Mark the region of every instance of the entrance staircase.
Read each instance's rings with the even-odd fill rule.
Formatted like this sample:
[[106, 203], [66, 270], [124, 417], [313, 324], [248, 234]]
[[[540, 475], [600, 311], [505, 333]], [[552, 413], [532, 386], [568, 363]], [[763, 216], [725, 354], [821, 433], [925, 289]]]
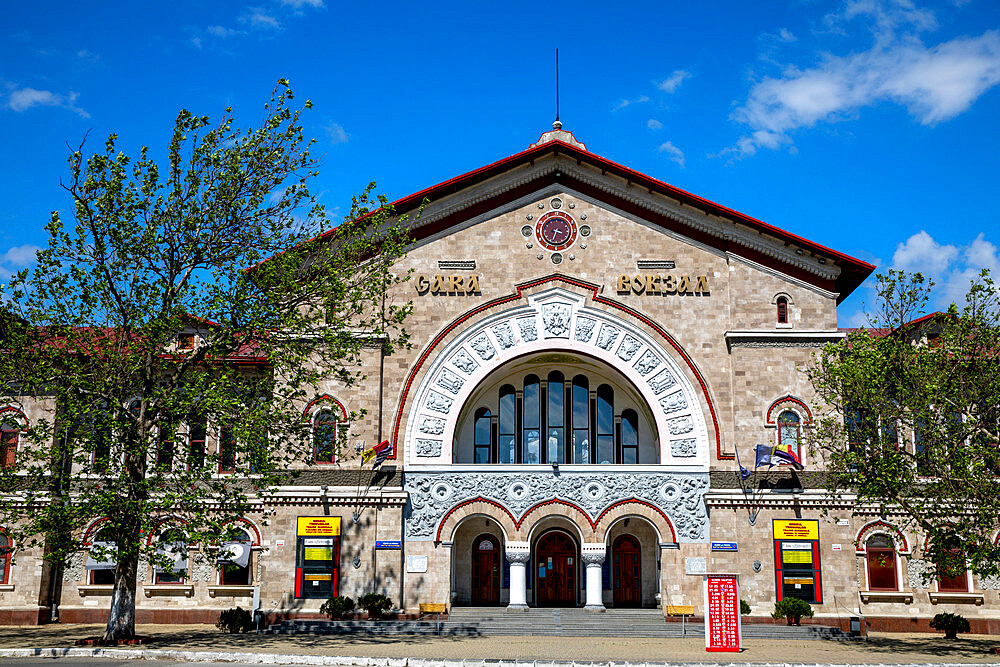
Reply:
[[[580, 608], [531, 608], [521, 613], [508, 613], [504, 608], [482, 607], [453, 607], [447, 621], [442, 623], [442, 630], [453, 624], [457, 627], [475, 628], [481, 636], [517, 635], [528, 636], [606, 637], [613, 638], [640, 637], [677, 638], [684, 636], [691, 637], [704, 637], [703, 623], [665, 621], [661, 609], [609, 609], [602, 613], [593, 613]], [[796, 626], [743, 623], [742, 630], [743, 638], [804, 639], [851, 639], [850, 635], [833, 627], [813, 625]]]
[[[293, 619], [271, 625], [265, 632], [272, 634], [332, 634], [377, 635], [410, 634], [451, 636], [548, 636], [621, 638], [636, 637], [669, 638], [704, 637], [704, 626], [700, 623], [666, 622], [660, 609], [609, 609], [603, 613], [592, 613], [580, 608], [531, 608], [524, 612], [512, 613], [501, 607], [453, 607], [447, 620], [363, 621], [337, 621]], [[745, 623], [742, 628], [744, 638], [790, 639], [853, 639], [835, 627], [813, 625], [795, 626]]]

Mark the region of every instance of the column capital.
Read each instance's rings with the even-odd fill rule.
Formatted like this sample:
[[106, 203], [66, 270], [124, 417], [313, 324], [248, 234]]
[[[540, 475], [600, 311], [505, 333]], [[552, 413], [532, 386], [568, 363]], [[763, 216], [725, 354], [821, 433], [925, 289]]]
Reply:
[[511, 563], [527, 563], [530, 557], [530, 543], [526, 542], [507, 542], [505, 546], [505, 553], [507, 560]]
[[581, 547], [581, 559], [584, 564], [589, 565], [602, 565], [606, 556], [606, 545], [603, 543], [583, 543]]

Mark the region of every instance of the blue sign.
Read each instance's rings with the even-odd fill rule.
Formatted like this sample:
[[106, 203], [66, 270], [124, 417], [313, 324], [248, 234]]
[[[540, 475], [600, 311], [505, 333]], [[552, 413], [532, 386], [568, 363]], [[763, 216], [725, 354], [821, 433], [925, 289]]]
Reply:
[[402, 548], [401, 541], [396, 540], [394, 541], [375, 541], [375, 549], [382, 549], [399, 550]]
[[711, 542], [711, 551], [736, 552], [738, 551], [738, 542]]

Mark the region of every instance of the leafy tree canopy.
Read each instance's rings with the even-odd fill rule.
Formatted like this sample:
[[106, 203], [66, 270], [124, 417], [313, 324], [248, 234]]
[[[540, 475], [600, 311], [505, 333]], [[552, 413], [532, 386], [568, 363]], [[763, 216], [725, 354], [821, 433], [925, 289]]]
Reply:
[[828, 407], [825, 417], [818, 421], [811, 442], [824, 453], [832, 488], [856, 491], [859, 505], [876, 506], [885, 517], [920, 534], [924, 557], [936, 564], [934, 571], [953, 576], [969, 568], [983, 576], [1000, 575], [1000, 551], [994, 542], [1000, 527], [1000, 315], [998, 290], [986, 270], [972, 282], [963, 307], [952, 305], [947, 312], [925, 315], [934, 285], [920, 274], [893, 271], [878, 277], [876, 311], [869, 315], [870, 326], [850, 333], [845, 340], [825, 347], [807, 372], [820, 398]]
[[[147, 577], [139, 562], [173, 567], [154, 539], [168, 526], [182, 531], [187, 545], [218, 544], [241, 516], [266, 514], [265, 491], [288, 477], [288, 470], [308, 460], [310, 429], [302, 407], [331, 379], [348, 386], [360, 379], [364, 347], [390, 349], [407, 341], [402, 325], [410, 305], [392, 302], [392, 286], [400, 279], [389, 270], [406, 245], [405, 224], [370, 184], [335, 228], [307, 186], [319, 166], [302, 131], [301, 115], [311, 104], [292, 108], [293, 92], [282, 79], [273, 92], [259, 126], [240, 129], [230, 108], [217, 123], [182, 110], [177, 117], [163, 165], [143, 147], [135, 157], [120, 151], [113, 133], [100, 151], [85, 158], [82, 145], [69, 156], [69, 177], [64, 186], [73, 204], [71, 224], [54, 212], [47, 227], [49, 238], [33, 269], [20, 272], [2, 289], [0, 322], [0, 407], [21, 408], [32, 417], [23, 420], [14, 409], [0, 413], [0, 418], [20, 428], [21, 450], [0, 475], [0, 523], [19, 549], [41, 545], [54, 565], [83, 550], [117, 562], [107, 640], [133, 636], [136, 577]], [[83, 541], [85, 526], [102, 517], [101, 548]]]

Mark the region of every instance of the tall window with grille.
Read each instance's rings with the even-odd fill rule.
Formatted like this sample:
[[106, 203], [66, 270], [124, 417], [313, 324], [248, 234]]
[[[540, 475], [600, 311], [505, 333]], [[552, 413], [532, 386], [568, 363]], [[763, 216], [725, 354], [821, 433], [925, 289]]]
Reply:
[[782, 449], [793, 454], [801, 460], [800, 443], [800, 419], [797, 413], [790, 410], [785, 410], [779, 414], [777, 421], [777, 428], [778, 446]]
[[4, 421], [0, 426], [0, 467], [9, 469], [14, 467], [15, 464], [21, 429], [18, 424], [12, 421]]
[[0, 528], [0, 583], [5, 585], [10, 583], [10, 570], [13, 548], [13, 544], [9, 537]]
[[875, 591], [898, 591], [897, 566], [897, 558], [893, 542], [886, 535], [872, 535], [865, 544], [868, 580], [869, 589]]
[[788, 324], [788, 301], [786, 297], [782, 296], [777, 298], [776, 302], [777, 308], [777, 324]]
[[324, 408], [315, 415], [313, 427], [314, 449], [314, 462], [329, 464], [336, 462], [336, 455], [338, 431], [338, 421], [333, 411]]

